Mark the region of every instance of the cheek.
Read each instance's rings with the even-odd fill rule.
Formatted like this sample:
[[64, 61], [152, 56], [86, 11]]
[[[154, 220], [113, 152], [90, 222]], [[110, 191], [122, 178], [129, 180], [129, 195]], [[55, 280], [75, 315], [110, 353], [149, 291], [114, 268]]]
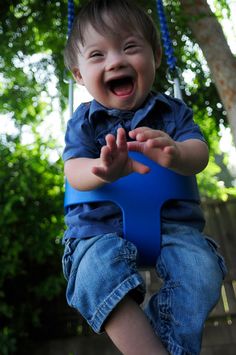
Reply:
[[145, 58], [144, 59], [140, 59], [140, 60], [136, 62], [136, 67], [137, 71], [141, 73], [146, 76], [150, 74], [151, 74], [152, 76], [155, 71], [156, 66], [154, 60], [149, 59], [149, 57], [146, 61]]
[[143, 64], [140, 68], [139, 74], [140, 72], [142, 82], [144, 86], [152, 86], [153, 83], [155, 78], [156, 73], [156, 69], [154, 64], [149, 61], [145, 62], [147, 63], [143, 63]]
[[84, 73], [83, 77], [85, 86], [88, 87], [92, 87], [96, 85], [97, 81], [96, 72], [93, 72], [91, 69], [87, 68]]

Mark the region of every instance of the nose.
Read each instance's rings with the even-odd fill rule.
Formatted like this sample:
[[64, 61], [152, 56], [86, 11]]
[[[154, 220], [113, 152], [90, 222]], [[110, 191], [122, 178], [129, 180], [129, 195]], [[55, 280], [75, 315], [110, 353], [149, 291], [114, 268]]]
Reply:
[[106, 69], [108, 71], [114, 71], [124, 67], [127, 65], [126, 61], [123, 54], [119, 52], [112, 52], [114, 53], [110, 53], [107, 58]]

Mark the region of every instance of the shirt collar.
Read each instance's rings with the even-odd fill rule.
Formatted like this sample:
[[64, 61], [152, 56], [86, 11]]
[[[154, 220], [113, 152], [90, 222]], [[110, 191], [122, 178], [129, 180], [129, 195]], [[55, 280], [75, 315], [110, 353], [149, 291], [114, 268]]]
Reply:
[[96, 100], [92, 100], [90, 104], [89, 113], [89, 119], [91, 123], [95, 118], [100, 116], [99, 113], [106, 113], [107, 115], [120, 117], [124, 118], [139, 117], [145, 117], [158, 103], [162, 103], [168, 107], [169, 108], [171, 108], [171, 104], [166, 96], [160, 93], [151, 92], [142, 107], [135, 111], [127, 111], [115, 109], [109, 109], [99, 103]]
[[135, 111], [128, 111], [116, 109], [110, 109], [105, 107], [95, 100], [92, 100], [90, 105], [89, 112], [89, 118], [90, 122], [97, 118], [97, 117], [101, 117], [100, 114], [100, 113], [104, 113], [107, 115], [105, 116], [110, 116], [119, 117], [124, 119], [127, 118], [132, 118], [135, 113]]

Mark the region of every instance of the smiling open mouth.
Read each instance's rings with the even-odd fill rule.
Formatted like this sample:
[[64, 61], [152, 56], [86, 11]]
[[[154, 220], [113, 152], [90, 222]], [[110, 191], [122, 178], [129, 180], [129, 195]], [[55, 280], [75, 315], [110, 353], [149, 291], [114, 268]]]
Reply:
[[110, 89], [115, 95], [120, 96], [126, 96], [132, 93], [134, 85], [134, 82], [132, 78], [130, 77], [126, 77], [122, 78], [116, 79], [109, 81], [109, 83], [108, 84]]

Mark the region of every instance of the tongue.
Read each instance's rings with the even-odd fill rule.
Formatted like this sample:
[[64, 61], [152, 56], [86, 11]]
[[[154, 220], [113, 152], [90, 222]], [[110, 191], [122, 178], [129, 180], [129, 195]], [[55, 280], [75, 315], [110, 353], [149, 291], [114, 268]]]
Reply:
[[123, 96], [131, 94], [131, 93], [133, 89], [133, 83], [129, 80], [130, 81], [124, 80], [126, 81], [121, 80], [113, 83], [112, 87], [112, 91], [115, 95], [119, 96]]

